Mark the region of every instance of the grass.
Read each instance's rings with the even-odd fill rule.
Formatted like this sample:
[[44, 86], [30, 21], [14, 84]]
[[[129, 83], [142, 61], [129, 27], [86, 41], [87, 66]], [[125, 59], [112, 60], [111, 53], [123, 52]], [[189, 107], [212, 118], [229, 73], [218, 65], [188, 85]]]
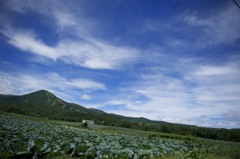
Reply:
[[204, 141], [205, 139], [197, 137], [186, 135], [179, 135], [167, 133], [159, 132], [154, 132], [139, 130], [126, 128], [111, 126], [96, 125], [90, 128], [93, 128], [91, 129], [103, 131], [111, 133], [118, 133], [122, 134], [131, 135], [154, 138], [164, 138], [180, 140], [195, 141]]
[[[171, 134], [167, 133], [157, 132], [152, 132], [146, 131], [136, 130], [125, 128], [111, 126], [107, 126], [95, 125], [92, 129], [106, 132], [111, 133], [116, 133], [130, 135], [131, 135], [154, 138], [166, 138], [176, 140], [180, 140], [197, 142], [201, 142], [210, 144], [215, 146], [216, 148], [213, 153], [209, 153], [207, 158], [212, 159], [240, 159], [240, 143], [238, 142], [224, 141], [220, 140], [216, 140], [201, 138], [197, 137]], [[159, 158], [162, 159], [184, 159], [184, 156], [180, 153], [173, 153], [175, 154], [170, 154], [166, 156]]]
[[208, 157], [210, 158], [208, 159], [213, 159], [217, 158], [222, 159], [240, 159], [240, 143], [224, 141], [220, 141], [216, 140], [217, 141], [210, 141], [208, 142], [212, 142], [217, 148], [215, 152], [216, 153], [214, 153]]

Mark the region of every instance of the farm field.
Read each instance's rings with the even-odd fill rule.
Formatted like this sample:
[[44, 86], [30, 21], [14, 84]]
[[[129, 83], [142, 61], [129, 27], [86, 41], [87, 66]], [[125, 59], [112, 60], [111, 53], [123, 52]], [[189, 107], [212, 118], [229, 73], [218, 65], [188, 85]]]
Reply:
[[4, 113], [0, 113], [0, 158], [50, 158], [65, 158], [98, 159], [159, 159], [164, 158], [193, 159], [218, 158], [235, 159], [240, 158], [239, 143], [220, 141], [202, 139], [183, 136], [159, 133], [154, 133], [128, 129], [115, 127], [98, 126], [97, 125], [89, 129], [80, 128], [80, 123], [65, 122], [24, 116], [20, 115]]

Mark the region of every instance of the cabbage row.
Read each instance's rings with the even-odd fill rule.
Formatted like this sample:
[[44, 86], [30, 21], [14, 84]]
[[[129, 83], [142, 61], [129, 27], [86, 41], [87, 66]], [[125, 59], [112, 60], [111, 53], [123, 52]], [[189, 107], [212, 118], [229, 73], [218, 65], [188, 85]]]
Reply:
[[114, 134], [85, 129], [79, 129], [65, 126], [55, 125], [43, 122], [39, 122], [0, 114], [0, 158], [6, 157], [7, 158], [54, 158], [58, 156], [66, 155], [73, 158], [92, 159], [144, 159], [159, 158], [166, 155], [177, 153], [181, 154], [185, 158], [206, 158], [206, 154], [212, 151], [213, 147], [202, 143], [194, 142], [195, 143], [180, 140], [160, 139], [147, 138], [147, 137], [132, 136], [120, 134]]

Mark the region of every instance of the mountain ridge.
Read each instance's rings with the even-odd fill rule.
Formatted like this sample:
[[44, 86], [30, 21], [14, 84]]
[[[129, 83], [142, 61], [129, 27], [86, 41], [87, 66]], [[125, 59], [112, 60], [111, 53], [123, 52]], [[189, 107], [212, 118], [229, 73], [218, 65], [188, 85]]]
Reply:
[[0, 95], [0, 102], [2, 103], [4, 102], [8, 104], [14, 103], [17, 104], [24, 104], [48, 106], [48, 107], [53, 106], [63, 109], [79, 112], [84, 113], [90, 113], [92, 116], [92, 112], [93, 113], [100, 115], [107, 115], [112, 116], [117, 118], [121, 118], [125, 120], [134, 121], [138, 122], [138, 119], [141, 119], [141, 122], [147, 122], [151, 121], [151, 120], [141, 117], [136, 118], [132, 117], [123, 116], [115, 114], [108, 113], [102, 110], [97, 109], [93, 108], [87, 108], [81, 105], [74, 103], [69, 103], [57, 97], [57, 96], [50, 92], [46, 90], [42, 89], [31, 93], [29, 93], [22, 95]]

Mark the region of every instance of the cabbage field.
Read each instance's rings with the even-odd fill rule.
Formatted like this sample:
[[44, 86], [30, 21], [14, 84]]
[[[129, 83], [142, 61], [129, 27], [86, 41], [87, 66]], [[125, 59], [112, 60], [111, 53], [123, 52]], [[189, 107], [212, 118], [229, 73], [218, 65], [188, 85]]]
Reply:
[[46, 122], [37, 121], [1, 114], [0, 115], [0, 158], [31, 158], [35, 159], [40, 158], [57, 158], [62, 156], [66, 156], [69, 158], [92, 159], [158, 159], [173, 154], [177, 154], [183, 158], [190, 159], [202, 159], [207, 158], [207, 154], [208, 154], [215, 150], [215, 147], [202, 142], [193, 142], [181, 140], [175, 140], [160, 138], [152, 138], [114, 133], [108, 133], [100, 131], [79, 128], [75, 128], [62, 125], [51, 124]]

